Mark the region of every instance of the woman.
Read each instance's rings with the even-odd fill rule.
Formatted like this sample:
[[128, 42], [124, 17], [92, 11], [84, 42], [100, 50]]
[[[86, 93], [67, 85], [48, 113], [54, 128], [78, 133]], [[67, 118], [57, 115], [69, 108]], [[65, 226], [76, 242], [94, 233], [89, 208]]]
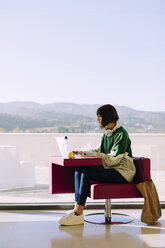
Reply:
[[135, 174], [135, 168], [132, 157], [131, 142], [127, 131], [123, 127], [118, 125], [117, 122], [119, 118], [116, 109], [112, 105], [108, 104], [104, 105], [97, 109], [97, 119], [99, 123], [100, 127], [103, 131], [103, 134], [100, 147], [98, 149], [88, 152], [77, 151], [73, 151], [74, 154], [82, 156], [92, 156], [97, 157], [102, 159], [103, 166], [91, 167], [78, 167], [75, 172], [75, 205], [74, 209], [60, 219], [59, 223], [63, 225], [71, 225], [82, 224], [84, 223], [83, 210], [88, 196], [90, 192], [90, 181], [104, 182], [109, 183], [119, 183], [124, 184], [132, 182]]

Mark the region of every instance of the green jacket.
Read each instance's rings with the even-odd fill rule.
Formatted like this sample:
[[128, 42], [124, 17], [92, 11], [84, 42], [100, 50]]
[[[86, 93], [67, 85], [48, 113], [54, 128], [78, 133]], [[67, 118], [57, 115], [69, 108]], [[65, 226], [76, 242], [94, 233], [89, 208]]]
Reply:
[[128, 156], [132, 157], [131, 142], [130, 138], [129, 137], [128, 133], [123, 127], [119, 127], [111, 136], [108, 136], [104, 134], [102, 138], [101, 147], [100, 151], [106, 154], [111, 153], [114, 155], [112, 156], [117, 156], [126, 152], [128, 153]]

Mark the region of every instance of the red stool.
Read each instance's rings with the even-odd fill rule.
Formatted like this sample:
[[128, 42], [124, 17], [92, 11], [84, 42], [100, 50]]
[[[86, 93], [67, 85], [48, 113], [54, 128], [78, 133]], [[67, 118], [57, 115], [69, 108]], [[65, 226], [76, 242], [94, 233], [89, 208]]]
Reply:
[[135, 175], [133, 183], [125, 184], [100, 183], [92, 183], [90, 189], [90, 197], [93, 199], [105, 199], [105, 215], [101, 214], [90, 214], [85, 216], [85, 221], [88, 222], [92, 223], [109, 224], [123, 224], [128, 223], [133, 221], [135, 219], [125, 215], [118, 214], [114, 215], [111, 215], [111, 199], [132, 198], [143, 198], [143, 197], [136, 187], [136, 184], [142, 181], [144, 177], [143, 174], [144, 171], [145, 178], [147, 181], [151, 179], [150, 172], [150, 159], [141, 157], [142, 158], [134, 158], [134, 162], [136, 169], [136, 175]]

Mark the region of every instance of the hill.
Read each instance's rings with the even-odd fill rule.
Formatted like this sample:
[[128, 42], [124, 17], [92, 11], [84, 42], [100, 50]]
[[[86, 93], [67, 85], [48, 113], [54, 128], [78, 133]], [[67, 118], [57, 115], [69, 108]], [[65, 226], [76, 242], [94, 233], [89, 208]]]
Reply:
[[[63, 103], [41, 104], [33, 102], [12, 102], [8, 103], [0, 103], [0, 132], [67, 132], [77, 133], [92, 132], [100, 132], [96, 118], [96, 110], [101, 105], [97, 104], [83, 104], [67, 103]], [[120, 117], [119, 124], [124, 126], [129, 132], [134, 132], [136, 133], [141, 132], [160, 133], [165, 132], [165, 112], [158, 112], [138, 111], [128, 107], [124, 106], [115, 106], [117, 109]]]

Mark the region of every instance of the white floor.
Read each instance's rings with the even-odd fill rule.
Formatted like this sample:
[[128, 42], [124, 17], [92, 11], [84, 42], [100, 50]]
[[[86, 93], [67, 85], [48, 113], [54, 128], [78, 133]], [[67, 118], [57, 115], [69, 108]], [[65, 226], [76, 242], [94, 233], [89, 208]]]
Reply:
[[[152, 225], [147, 225], [141, 222], [140, 219], [141, 210], [127, 210], [114, 210], [113, 212], [129, 214], [135, 218], [133, 222], [129, 224], [119, 225], [106, 225], [92, 224], [85, 222], [84, 225], [72, 226], [61, 226], [57, 223], [59, 219], [66, 211], [0, 211], [0, 248], [85, 248], [83, 247], [92, 248], [126, 248], [143, 248], [141, 247], [165, 248], [165, 210], [162, 210], [163, 214], [159, 221]], [[85, 214], [89, 213], [98, 212], [94, 210], [85, 210]]]

